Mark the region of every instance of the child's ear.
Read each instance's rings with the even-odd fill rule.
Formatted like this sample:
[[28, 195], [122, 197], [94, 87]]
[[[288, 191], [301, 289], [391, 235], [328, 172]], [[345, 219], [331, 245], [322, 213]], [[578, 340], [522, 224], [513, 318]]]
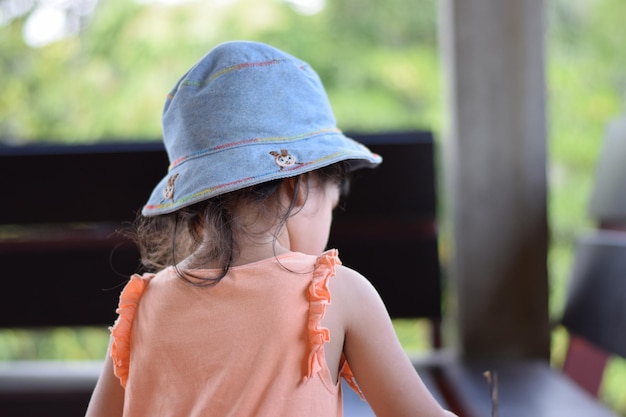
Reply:
[[291, 177], [287, 178], [282, 181], [281, 186], [282, 191], [285, 195], [287, 197], [287, 201], [293, 202], [296, 207], [302, 207], [306, 201], [306, 197], [307, 183], [308, 178], [307, 175], [300, 175], [296, 177]]

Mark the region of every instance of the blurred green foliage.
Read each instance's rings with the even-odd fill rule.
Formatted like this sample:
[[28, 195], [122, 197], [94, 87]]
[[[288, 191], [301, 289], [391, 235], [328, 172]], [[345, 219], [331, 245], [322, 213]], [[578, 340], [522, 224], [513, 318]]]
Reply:
[[325, 84], [342, 128], [363, 131], [369, 130], [431, 128], [439, 124], [440, 115], [435, 2], [431, 0], [396, 0], [372, 3], [366, 7], [356, 1], [329, 2], [322, 12], [312, 16], [298, 14], [288, 3], [276, 0], [196, 1], [174, 6], [139, 4], [126, 0], [100, 0], [88, 26], [79, 34], [40, 48], [29, 48], [21, 36], [27, 14], [0, 28], [0, 75], [4, 93], [0, 99], [0, 141], [15, 143], [51, 141], [60, 142], [91, 142], [107, 139], [158, 139], [160, 134], [160, 114], [165, 95], [184, 72], [211, 48], [221, 42], [236, 39], [248, 39], [270, 43], [307, 61], [317, 70]]
[[[322, 12], [311, 15], [299, 14], [288, 0], [220, 0], [190, 1], [174, 6], [127, 0], [99, 0], [93, 14], [78, 34], [36, 49], [25, 44], [23, 33], [29, 12], [9, 20], [0, 18], [0, 122], [0, 143], [87, 142], [118, 140], [157, 140], [160, 136], [160, 112], [165, 95], [181, 75], [208, 50], [220, 42], [236, 39], [249, 39], [270, 43], [311, 63], [324, 81], [341, 128], [352, 131], [428, 129], [440, 134], [443, 121], [442, 81], [437, 40], [437, 0], [392, 0], [364, 2], [357, 0], [328, 0]], [[576, 236], [594, 224], [587, 211], [596, 162], [607, 122], [623, 114], [623, 101], [626, 90], [626, 48], [622, 47], [626, 34], [626, 3], [622, 0], [546, 0], [547, 33], [546, 44], [549, 174], [549, 219], [552, 238], [549, 256], [551, 314], [556, 320], [561, 312]], [[101, 330], [83, 329], [75, 335], [68, 329], [48, 330], [33, 338], [19, 330], [0, 330], [0, 359], [23, 358], [99, 358], [104, 352], [106, 337]], [[615, 359], [608, 370], [602, 397], [626, 416], [626, 362]], [[410, 322], [396, 323], [397, 331], [409, 350], [423, 350], [424, 345], [409, 335], [428, 333], [414, 330]], [[557, 330], [553, 339], [553, 361], [559, 364], [567, 337]], [[11, 0], [0, 0], [0, 13], [6, 5]]]

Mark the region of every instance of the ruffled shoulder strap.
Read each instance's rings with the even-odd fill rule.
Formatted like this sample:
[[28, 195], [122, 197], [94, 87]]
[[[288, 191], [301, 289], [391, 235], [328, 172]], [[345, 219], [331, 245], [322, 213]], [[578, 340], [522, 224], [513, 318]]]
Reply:
[[[335, 267], [341, 264], [336, 248], [323, 253], [317, 260], [314, 269], [313, 277], [308, 290], [309, 302], [308, 330], [309, 340], [308, 371], [304, 378], [305, 381], [315, 375], [321, 370], [323, 361], [325, 361], [323, 347], [325, 343], [329, 342], [330, 338], [329, 330], [321, 326], [321, 321], [324, 316], [326, 307], [331, 301], [331, 295], [328, 286], [329, 279], [336, 274]], [[363, 395], [357, 384], [350, 368], [344, 356], [342, 355], [340, 370], [340, 376], [344, 378], [351, 387], [363, 398]]]
[[134, 274], [126, 285], [121, 294], [117, 311], [118, 317], [111, 329], [112, 340], [110, 353], [113, 360], [114, 368], [114, 373], [120, 380], [121, 385], [125, 388], [128, 376], [130, 357], [130, 343], [132, 326], [137, 306], [142, 295], [149, 282], [154, 276], [154, 274], [146, 274], [142, 275]]
[[317, 260], [314, 267], [313, 277], [308, 289], [309, 306], [308, 327], [309, 342], [308, 367], [308, 371], [304, 378], [305, 381], [318, 373], [322, 368], [322, 364], [325, 359], [324, 356], [323, 345], [330, 340], [329, 330], [321, 326], [321, 321], [324, 316], [326, 307], [331, 302], [331, 297], [328, 285], [329, 278], [335, 275], [335, 266], [341, 264], [337, 254], [337, 250], [329, 250], [321, 255]]

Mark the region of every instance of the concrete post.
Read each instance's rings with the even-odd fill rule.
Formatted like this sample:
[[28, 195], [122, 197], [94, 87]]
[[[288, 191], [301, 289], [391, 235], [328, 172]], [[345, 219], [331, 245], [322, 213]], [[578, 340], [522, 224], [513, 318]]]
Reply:
[[441, 47], [445, 71], [448, 119], [443, 141], [448, 198], [448, 214], [451, 225], [453, 257], [450, 273], [458, 298], [459, 348], [466, 358], [497, 358], [549, 357], [549, 339], [547, 256], [545, 83], [544, 78], [544, 5], [542, 0], [441, 0], [440, 5]]

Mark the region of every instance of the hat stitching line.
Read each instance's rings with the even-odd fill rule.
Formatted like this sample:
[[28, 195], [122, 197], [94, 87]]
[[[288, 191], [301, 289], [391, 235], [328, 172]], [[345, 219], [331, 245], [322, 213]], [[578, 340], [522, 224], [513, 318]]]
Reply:
[[[213, 74], [205, 80], [201, 81], [189, 80], [185, 80], [180, 83], [180, 87], [185, 86], [192, 86], [199, 87], [204, 85], [219, 77], [220, 76], [232, 71], [253, 67], [262, 67], [277, 64], [282, 62], [289, 61], [289, 59], [285, 58], [283, 59], [274, 59], [267, 61], [255, 62], [243, 63], [231, 66], [217, 72]], [[167, 94], [167, 99], [172, 99], [176, 92], [171, 92]], [[306, 66], [299, 66], [300, 69], [302, 69]]]
[[336, 128], [327, 128], [292, 136], [273, 137], [265, 138], [253, 138], [222, 144], [195, 152], [178, 158], [172, 162], [168, 168], [168, 171], [188, 160], [206, 155], [212, 153], [235, 147], [257, 143], [286, 142], [307, 138], [326, 133], [334, 133], [341, 134], [340, 130]]
[[242, 69], [253, 67], [260, 67], [272, 65], [280, 63], [287, 61], [290, 61], [290, 59], [284, 58], [281, 59], [275, 58], [267, 61], [253, 62], [243, 63], [232, 66], [219, 71], [212, 75], [206, 80], [203, 82], [209, 82], [218, 77], [229, 72], [237, 70]]
[[[276, 170], [271, 172], [249, 177], [207, 188], [191, 195], [169, 203], [164, 203], [153, 205], [145, 205], [146, 209], [163, 209], [178, 205], [208, 193], [227, 187], [247, 182], [256, 179], [271, 176], [276, 174]], [[351, 152], [342, 151], [322, 157], [315, 160], [299, 164], [299, 165], [284, 169], [280, 172], [288, 172], [296, 170], [331, 159], [333, 159], [343, 154], [350, 154]]]

